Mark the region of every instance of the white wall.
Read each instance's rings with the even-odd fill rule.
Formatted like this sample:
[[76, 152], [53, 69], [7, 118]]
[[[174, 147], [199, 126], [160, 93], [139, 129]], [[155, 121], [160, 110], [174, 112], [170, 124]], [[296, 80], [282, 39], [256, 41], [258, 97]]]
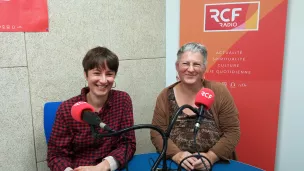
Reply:
[[304, 138], [304, 114], [303, 110], [304, 84], [304, 57], [303, 55], [304, 45], [303, 41], [304, 37], [304, 18], [303, 20], [304, 13], [303, 9], [304, 5], [304, 0], [289, 0], [288, 6], [287, 27], [283, 73], [283, 82], [281, 94], [281, 104], [279, 124], [279, 132], [277, 144], [276, 171], [303, 170]]
[[[279, 126], [277, 153], [275, 171], [303, 170], [302, 157], [304, 153], [304, 132], [304, 119], [302, 99], [304, 96], [304, 54], [303, 56], [304, 45], [303, 41], [304, 37], [304, 21], [303, 17], [304, 13], [303, 8], [304, 4], [304, 0], [289, 0], [288, 6], [287, 27], [284, 62], [282, 87], [281, 96], [281, 104]], [[166, 0], [166, 85], [169, 85], [175, 82], [175, 72], [174, 63], [176, 59], [176, 55], [179, 45], [179, 20], [180, 14], [179, 7], [180, 3], [179, 0]]]
[[170, 85], [176, 81], [175, 74], [176, 76], [175, 63], [177, 50], [179, 49], [179, 32], [180, 12], [180, 1], [178, 0], [166, 0], [166, 86]]

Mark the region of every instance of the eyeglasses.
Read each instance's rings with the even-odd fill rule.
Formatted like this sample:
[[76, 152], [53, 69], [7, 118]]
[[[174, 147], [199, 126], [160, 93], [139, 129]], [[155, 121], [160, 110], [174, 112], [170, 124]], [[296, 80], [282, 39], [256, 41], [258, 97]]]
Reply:
[[199, 63], [195, 62], [191, 63], [193, 62], [181, 61], [180, 64], [183, 69], [188, 69], [191, 65], [193, 68], [193, 69], [197, 70], [201, 69], [205, 67], [204, 64]]

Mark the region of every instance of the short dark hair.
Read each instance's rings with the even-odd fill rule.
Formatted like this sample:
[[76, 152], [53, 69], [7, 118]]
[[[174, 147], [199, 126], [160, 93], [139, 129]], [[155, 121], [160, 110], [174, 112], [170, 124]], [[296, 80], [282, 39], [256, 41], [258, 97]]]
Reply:
[[96, 68], [105, 67], [105, 63], [106, 63], [109, 69], [115, 72], [115, 74], [117, 73], [119, 65], [119, 60], [117, 56], [117, 55], [107, 48], [99, 46], [89, 50], [83, 59], [82, 64], [85, 72], [87, 76], [89, 70]]

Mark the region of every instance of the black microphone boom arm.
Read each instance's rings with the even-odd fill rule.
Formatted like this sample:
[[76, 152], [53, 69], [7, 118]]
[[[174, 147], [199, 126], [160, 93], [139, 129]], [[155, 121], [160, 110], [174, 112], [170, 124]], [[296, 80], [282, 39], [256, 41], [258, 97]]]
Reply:
[[104, 137], [117, 136], [123, 133], [133, 130], [141, 129], [143, 128], [152, 129], [158, 132], [162, 136], [163, 140], [163, 147], [159, 157], [158, 157], [156, 161], [150, 170], [155, 171], [157, 170], [157, 167], [161, 161], [162, 159], [163, 161], [163, 170], [167, 171], [166, 155], [167, 147], [167, 139], [166, 135], [162, 129], [156, 126], [149, 124], [138, 124], [140, 125], [135, 125], [131, 127], [126, 128], [113, 132], [104, 134], [100, 134], [95, 132], [95, 136], [94, 134], [93, 136], [100, 138]]
[[181, 106], [173, 117], [171, 122], [166, 132], [166, 136], [169, 137], [174, 124], [176, 122], [177, 118], [181, 113], [183, 110], [187, 108], [194, 112], [197, 116], [199, 115], [199, 111], [195, 108], [190, 105], [186, 105], [188, 104]]

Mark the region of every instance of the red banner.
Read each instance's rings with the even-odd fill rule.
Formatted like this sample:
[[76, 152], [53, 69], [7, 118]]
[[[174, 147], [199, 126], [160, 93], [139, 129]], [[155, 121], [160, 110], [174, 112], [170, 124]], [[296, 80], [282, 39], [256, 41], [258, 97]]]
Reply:
[[232, 94], [234, 98], [240, 114], [241, 132], [241, 136], [240, 141], [237, 147], [237, 153], [240, 161], [250, 164], [269, 171], [274, 171], [275, 162], [279, 114], [283, 59], [284, 53], [285, 34], [287, 10], [287, 0], [279, 0], [275, 1], [263, 0], [257, 1], [247, 0], [246, 2], [237, 0], [181, 0], [180, 17], [180, 45], [189, 42], [197, 41], [207, 46], [208, 52], [208, 66], [206, 75], [206, 79], [218, 81], [226, 85]]
[[0, 0], [0, 31], [3, 32], [48, 32], [48, 17], [47, 0]]

